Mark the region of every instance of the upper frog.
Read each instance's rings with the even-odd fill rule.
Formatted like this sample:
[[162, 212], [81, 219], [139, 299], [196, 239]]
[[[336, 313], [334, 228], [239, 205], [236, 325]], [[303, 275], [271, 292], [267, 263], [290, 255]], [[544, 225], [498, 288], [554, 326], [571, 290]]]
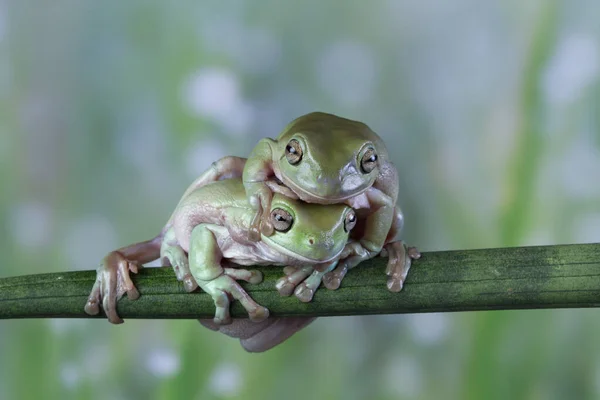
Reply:
[[325, 204], [338, 203], [360, 194], [372, 186], [380, 175], [380, 166], [388, 163], [388, 152], [381, 138], [364, 123], [321, 112], [314, 112], [295, 119], [289, 124], [276, 139], [262, 139], [250, 156], [244, 169], [243, 178], [247, 192], [251, 196], [255, 194], [256, 184], [264, 181], [269, 175], [273, 175], [293, 191], [301, 199], [308, 202]]

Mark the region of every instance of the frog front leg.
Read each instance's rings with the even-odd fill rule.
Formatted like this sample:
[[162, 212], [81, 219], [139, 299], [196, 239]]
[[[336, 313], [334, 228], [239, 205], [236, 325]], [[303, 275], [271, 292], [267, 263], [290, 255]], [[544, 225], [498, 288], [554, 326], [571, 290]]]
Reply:
[[256, 242], [260, 240], [261, 234], [268, 236], [272, 235], [274, 231], [272, 224], [268, 216], [273, 195], [270, 187], [266, 182], [272, 179], [274, 175], [273, 162], [273, 148], [276, 143], [273, 139], [265, 138], [260, 140], [251, 153], [245, 165], [242, 178], [248, 199], [255, 213], [248, 234], [249, 240]]
[[281, 296], [289, 296], [293, 293], [301, 302], [311, 302], [316, 291], [319, 287], [323, 279], [324, 275], [333, 270], [337, 264], [337, 261], [319, 265], [316, 269], [314, 266], [298, 267], [289, 266], [284, 268], [284, 272], [285, 276], [279, 279], [275, 285]]
[[257, 322], [266, 319], [269, 314], [268, 309], [257, 304], [237, 282], [237, 280], [243, 280], [254, 284], [262, 282], [262, 274], [257, 270], [249, 271], [244, 269], [230, 268], [223, 268], [221, 264], [222, 254], [215, 236], [211, 230], [211, 224], [200, 224], [193, 228], [190, 239], [188, 258], [191, 273], [200, 287], [213, 298], [216, 308], [214, 323], [219, 325], [231, 323], [230, 310], [230, 296], [239, 301], [247, 311], [251, 320]]

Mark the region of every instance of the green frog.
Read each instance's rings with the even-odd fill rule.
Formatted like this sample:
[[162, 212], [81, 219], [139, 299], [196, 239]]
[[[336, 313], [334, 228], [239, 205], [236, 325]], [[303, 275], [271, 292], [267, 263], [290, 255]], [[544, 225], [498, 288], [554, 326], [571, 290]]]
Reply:
[[[207, 326], [219, 326], [233, 323], [229, 312], [230, 298], [238, 300], [247, 311], [250, 321], [259, 323], [266, 320], [269, 315], [268, 309], [256, 303], [236, 281], [243, 280], [254, 284], [263, 281], [259, 271], [233, 267], [233, 263], [238, 266], [261, 265], [284, 266], [310, 272], [307, 279], [286, 280], [282, 287], [296, 289], [297, 296], [305, 301], [309, 301], [320, 284], [323, 276], [335, 267], [341, 254], [345, 251], [349, 236], [357, 221], [356, 212], [350, 207], [343, 204], [322, 205], [306, 203], [294, 198], [292, 193], [281, 194], [277, 192], [272, 198], [269, 216], [274, 232], [258, 241], [248, 240], [248, 234], [254, 214], [253, 208], [248, 202], [241, 179], [232, 178], [205, 184], [186, 192], [166, 226], [161, 240], [159, 254], [165, 265], [171, 265], [180, 277], [190, 274], [192, 280], [213, 298], [216, 307], [215, 316], [212, 322], [202, 321]], [[123, 322], [116, 312], [116, 301], [126, 293], [131, 300], [137, 298], [139, 293], [131, 281], [129, 271], [137, 272], [137, 265], [127, 260], [121, 252], [115, 251], [108, 255], [98, 270], [98, 277], [85, 308], [86, 312], [93, 315], [98, 314], [100, 302], [110, 322], [117, 323]], [[277, 323], [273, 320], [256, 326], [252, 330], [269, 327], [271, 331], [278, 329], [283, 332], [276, 340], [295, 332], [290, 327], [306, 326], [308, 319], [286, 319]], [[128, 247], [134, 249], [144, 245], [138, 244]], [[262, 341], [255, 346], [266, 346]], [[275, 189], [285, 193], [287, 189]], [[237, 323], [235, 328], [246, 323]], [[236, 332], [239, 337], [244, 333]], [[292, 294], [288, 291], [282, 294]]]

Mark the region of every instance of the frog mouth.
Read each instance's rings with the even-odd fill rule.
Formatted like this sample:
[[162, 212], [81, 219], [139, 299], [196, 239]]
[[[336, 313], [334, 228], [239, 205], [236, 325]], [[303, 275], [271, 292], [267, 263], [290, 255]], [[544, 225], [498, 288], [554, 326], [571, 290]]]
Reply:
[[339, 257], [343, 251], [344, 247], [342, 246], [338, 252], [332, 256], [326, 259], [315, 259], [304, 256], [288, 249], [280, 245], [272, 240], [268, 237], [261, 235], [261, 240], [267, 244], [274, 249], [283, 254], [294, 258], [301, 261], [313, 264], [325, 263], [333, 260]]
[[286, 186], [292, 189], [293, 192], [297, 194], [300, 198], [304, 197], [300, 194], [306, 194], [315, 199], [319, 200], [320, 203], [325, 204], [330, 204], [342, 202], [359, 195], [363, 193], [369, 189], [372, 185], [367, 185], [360, 190], [344, 196], [334, 197], [325, 197], [305, 189], [301, 187], [294, 182], [288, 179], [281, 179]]

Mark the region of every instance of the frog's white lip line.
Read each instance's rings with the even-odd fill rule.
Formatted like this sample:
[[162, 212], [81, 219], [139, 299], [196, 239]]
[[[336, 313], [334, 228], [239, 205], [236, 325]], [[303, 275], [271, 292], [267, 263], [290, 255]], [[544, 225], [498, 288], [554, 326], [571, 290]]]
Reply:
[[350, 195], [339, 197], [340, 198], [323, 197], [300, 187], [295, 182], [286, 179], [284, 182], [286, 186], [290, 187], [291, 186], [296, 194], [304, 192], [317, 199], [321, 200], [325, 200], [329, 203], [336, 203], [350, 199], [363, 193], [368, 190], [372, 186], [368, 186], [358, 192], [354, 193]]
[[268, 237], [261, 235], [261, 240], [265, 242], [278, 251], [286, 255], [305, 262], [315, 264], [328, 262], [335, 259], [339, 257], [345, 247], [341, 248], [339, 252], [338, 252], [333, 256], [327, 259], [323, 260], [317, 259], [313, 259], [303, 256], [292, 251], [278, 244], [273, 241]]

